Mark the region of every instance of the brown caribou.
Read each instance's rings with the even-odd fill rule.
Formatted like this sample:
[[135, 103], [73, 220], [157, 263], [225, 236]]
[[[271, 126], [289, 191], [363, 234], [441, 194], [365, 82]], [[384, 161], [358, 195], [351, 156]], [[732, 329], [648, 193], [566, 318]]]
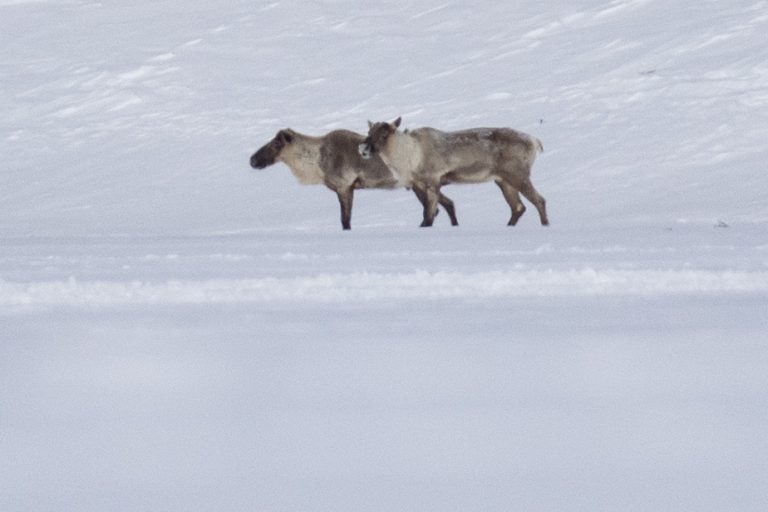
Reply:
[[542, 225], [549, 225], [545, 200], [534, 187], [530, 178], [531, 168], [539, 152], [544, 150], [540, 140], [527, 134], [508, 128], [478, 128], [449, 132], [427, 127], [403, 131], [398, 130], [402, 120], [399, 116], [394, 122], [369, 123], [368, 135], [359, 147], [360, 154], [365, 158], [380, 156], [391, 171], [426, 192], [426, 200], [423, 225], [431, 225], [437, 212], [437, 206], [441, 186], [453, 183], [475, 183], [494, 181], [500, 188], [511, 209], [511, 217], [507, 225], [515, 225], [526, 209], [519, 196], [520, 193], [537, 208]]
[[[285, 163], [301, 184], [312, 185], [323, 184], [337, 193], [341, 209], [341, 223], [344, 230], [351, 230], [351, 215], [354, 189], [381, 189], [412, 188], [423, 207], [423, 226], [427, 221], [427, 212], [431, 212], [430, 225], [435, 213], [428, 209], [428, 193], [417, 184], [413, 184], [389, 168], [378, 156], [371, 158], [362, 158], [357, 148], [365, 141], [365, 136], [348, 130], [335, 130], [319, 137], [305, 135], [290, 129], [284, 129], [277, 132], [276, 136], [253, 154], [250, 160], [251, 168], [262, 169], [272, 165], [279, 161]], [[435, 201], [443, 206], [450, 218], [452, 225], [458, 225], [453, 202], [439, 191]]]

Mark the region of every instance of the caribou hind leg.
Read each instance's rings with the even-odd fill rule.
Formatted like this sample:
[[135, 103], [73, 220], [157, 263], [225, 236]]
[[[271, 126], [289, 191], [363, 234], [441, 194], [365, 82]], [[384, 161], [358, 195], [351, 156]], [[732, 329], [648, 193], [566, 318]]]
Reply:
[[520, 218], [526, 210], [526, 208], [521, 199], [518, 191], [515, 187], [504, 181], [496, 181], [495, 183], [498, 185], [502, 192], [506, 201], [509, 205], [511, 210], [511, 217], [508, 223], [509, 226], [515, 226]]
[[546, 211], [546, 202], [543, 196], [540, 195], [531, 182], [529, 178], [523, 182], [520, 191], [524, 197], [530, 201], [536, 208], [539, 214], [541, 223], [544, 226], [548, 226], [549, 222]]

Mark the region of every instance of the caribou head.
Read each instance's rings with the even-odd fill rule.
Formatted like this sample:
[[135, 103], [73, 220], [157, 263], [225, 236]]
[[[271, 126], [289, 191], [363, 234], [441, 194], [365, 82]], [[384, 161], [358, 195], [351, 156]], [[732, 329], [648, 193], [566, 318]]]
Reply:
[[277, 162], [281, 153], [287, 146], [293, 142], [294, 138], [294, 132], [289, 129], [285, 129], [279, 131], [272, 140], [263, 146], [255, 153], [251, 156], [250, 163], [251, 167], [258, 169], [263, 169]]
[[401, 123], [401, 117], [399, 117], [391, 123], [383, 122], [379, 122], [373, 123], [368, 120], [369, 129], [368, 134], [363, 143], [359, 145], [358, 149], [360, 154], [363, 158], [368, 159], [374, 154], [380, 151], [386, 145], [389, 138], [397, 130]]

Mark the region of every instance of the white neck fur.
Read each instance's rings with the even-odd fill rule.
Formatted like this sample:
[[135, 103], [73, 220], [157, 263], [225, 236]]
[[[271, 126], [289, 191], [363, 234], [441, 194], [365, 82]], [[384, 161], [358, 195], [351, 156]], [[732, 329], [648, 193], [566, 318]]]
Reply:
[[301, 184], [309, 185], [324, 184], [324, 174], [320, 166], [320, 149], [321, 141], [311, 138], [295, 134], [296, 139], [283, 150], [279, 156], [279, 160], [283, 161], [291, 170], [294, 175]]
[[420, 145], [416, 139], [411, 135], [396, 131], [389, 138], [386, 145], [380, 153], [381, 158], [384, 162], [397, 177], [401, 185], [406, 187], [411, 185], [413, 180], [413, 175], [420, 169], [423, 159], [423, 153]]

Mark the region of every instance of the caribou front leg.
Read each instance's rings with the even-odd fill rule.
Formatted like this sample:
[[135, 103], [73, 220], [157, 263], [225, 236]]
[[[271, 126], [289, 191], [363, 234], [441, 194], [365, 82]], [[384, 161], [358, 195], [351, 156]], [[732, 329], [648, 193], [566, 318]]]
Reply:
[[417, 198], [422, 205], [423, 209], [423, 219], [420, 227], [424, 227], [426, 222], [427, 214], [427, 195], [425, 190], [417, 185], [413, 185], [412, 189]]
[[340, 205], [341, 211], [341, 221], [343, 230], [351, 230], [351, 216], [354, 191], [354, 187], [351, 186], [347, 188], [336, 190]]
[[441, 194], [438, 186], [430, 185], [425, 188], [424, 217], [421, 227], [431, 227], [438, 212], [438, 200]]
[[454, 204], [452, 200], [443, 194], [438, 190], [438, 201], [441, 206], [445, 209], [449, 216], [451, 221], [452, 226], [458, 226], [458, 221], [456, 216]]
[[[426, 224], [428, 216], [428, 203], [426, 190], [415, 184], [412, 189], [418, 199], [423, 207], [423, 219], [421, 227], [425, 227], [429, 225]], [[453, 226], [457, 226], [458, 224], [453, 201], [451, 199], [439, 192], [438, 201], [439, 204], [444, 207], [449, 216]], [[435, 214], [436, 216], [439, 212], [439, 209]]]

